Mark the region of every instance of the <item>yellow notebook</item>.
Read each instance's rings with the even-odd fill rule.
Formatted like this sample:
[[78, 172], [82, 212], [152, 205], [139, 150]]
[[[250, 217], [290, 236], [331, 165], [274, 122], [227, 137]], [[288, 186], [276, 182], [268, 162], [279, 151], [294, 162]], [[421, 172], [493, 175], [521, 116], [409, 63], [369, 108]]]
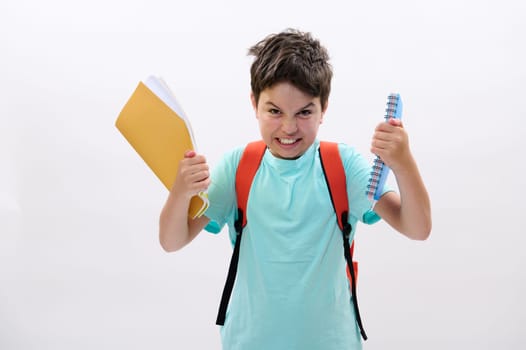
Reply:
[[[116, 127], [169, 191], [176, 178], [180, 159], [184, 159], [184, 153], [188, 150], [196, 150], [196, 145], [190, 124], [179, 104], [164, 81], [157, 77], [151, 76], [143, 82], [140, 82], [120, 113], [116, 121]], [[201, 192], [190, 200], [189, 217], [194, 218], [201, 216], [208, 206], [207, 192]]]

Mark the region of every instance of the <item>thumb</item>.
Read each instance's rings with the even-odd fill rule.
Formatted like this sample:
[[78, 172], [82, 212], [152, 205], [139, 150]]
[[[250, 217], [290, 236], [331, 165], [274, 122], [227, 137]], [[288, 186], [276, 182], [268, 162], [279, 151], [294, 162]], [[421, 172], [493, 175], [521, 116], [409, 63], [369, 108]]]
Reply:
[[402, 121], [399, 119], [393, 118], [389, 118], [388, 122], [389, 122], [390, 125], [395, 126], [403, 127]]
[[197, 153], [193, 150], [189, 150], [185, 152], [184, 157], [187, 158], [193, 158], [196, 154]]

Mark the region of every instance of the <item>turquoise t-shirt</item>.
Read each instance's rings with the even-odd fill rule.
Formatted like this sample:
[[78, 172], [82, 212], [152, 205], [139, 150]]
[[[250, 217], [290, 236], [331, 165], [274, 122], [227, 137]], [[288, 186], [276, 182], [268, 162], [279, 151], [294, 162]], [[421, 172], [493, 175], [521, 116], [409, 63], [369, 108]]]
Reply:
[[[276, 158], [267, 149], [252, 185], [247, 206], [247, 225], [243, 232], [236, 280], [228, 308], [225, 323], [221, 328], [222, 345], [224, 350], [289, 350], [293, 349], [310, 350], [329, 350], [362, 349], [361, 340], [354, 314], [346, 271], [341, 232], [337, 223], [318, 154], [319, 142], [317, 141], [297, 160], [287, 160]], [[244, 148], [238, 148], [225, 155], [212, 173], [212, 181], [208, 191], [210, 205], [205, 214], [212, 222], [206, 229], [216, 233], [227, 223], [231, 242], [235, 242], [234, 220], [237, 207], [235, 193], [235, 172]], [[339, 148], [346, 173], [350, 211], [349, 221], [353, 228], [350, 240], [354, 237], [357, 222], [370, 215], [372, 204], [365, 194], [371, 166], [351, 147], [340, 143]]]

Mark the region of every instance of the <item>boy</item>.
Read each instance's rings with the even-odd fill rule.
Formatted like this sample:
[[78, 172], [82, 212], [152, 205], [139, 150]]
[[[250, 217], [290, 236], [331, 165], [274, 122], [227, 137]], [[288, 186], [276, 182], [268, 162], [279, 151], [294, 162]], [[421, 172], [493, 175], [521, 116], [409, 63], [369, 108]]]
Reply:
[[[336, 221], [317, 151], [319, 144], [317, 133], [327, 108], [332, 72], [326, 49], [308, 33], [291, 30], [269, 36], [248, 50], [255, 58], [251, 68], [251, 100], [263, 139], [267, 147], [251, 188], [246, 214], [248, 223], [243, 232], [236, 280], [224, 325], [221, 330], [223, 348], [228, 350], [361, 349], [361, 340], [355, 318], [342, 250], [342, 236]], [[371, 166], [350, 146], [338, 144], [346, 175], [350, 210], [349, 223], [354, 227], [350, 237], [352, 241], [357, 221], [363, 221], [365, 214], [372, 210], [398, 231], [412, 239], [425, 240], [431, 231], [430, 203], [427, 192], [409, 148], [407, 135], [400, 121], [392, 120], [378, 124], [373, 136], [371, 151], [380, 156], [396, 176], [400, 195], [388, 191], [373, 205], [365, 195]], [[160, 216], [160, 242], [165, 251], [176, 251], [192, 241], [202, 229], [218, 232], [226, 223], [229, 227], [231, 240], [235, 241], [236, 234], [233, 225], [236, 214], [235, 174], [243, 148], [238, 148], [226, 154], [219, 163], [211, 176], [204, 156], [189, 150], [180, 164], [179, 173]], [[211, 205], [202, 217], [194, 220], [187, 218], [190, 197], [207, 188]]]

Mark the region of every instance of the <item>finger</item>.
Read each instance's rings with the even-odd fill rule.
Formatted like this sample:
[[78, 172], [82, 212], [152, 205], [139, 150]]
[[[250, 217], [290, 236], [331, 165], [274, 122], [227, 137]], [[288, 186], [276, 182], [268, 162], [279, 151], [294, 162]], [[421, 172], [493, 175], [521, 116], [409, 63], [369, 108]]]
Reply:
[[389, 121], [386, 121], [379, 123], [375, 129], [375, 132], [391, 132], [393, 131], [395, 126], [390, 124], [390, 122]]
[[[186, 154], [185, 152], [185, 158], [181, 160], [183, 163], [189, 165], [206, 164], [206, 160], [205, 156], [198, 154], [195, 153], [195, 151], [188, 151]], [[189, 157], [186, 156], [187, 155], [189, 155]]]
[[210, 177], [208, 177], [199, 182], [200, 187], [200, 191], [206, 191], [208, 188], [211, 182], [211, 181]]
[[180, 173], [184, 175], [186, 177], [188, 177], [194, 174], [204, 171], [208, 171], [209, 168], [207, 163], [200, 163], [202, 162], [194, 163], [190, 162], [191, 160], [192, 162], [194, 158], [190, 159], [186, 159], [181, 163], [180, 168]]
[[388, 123], [393, 126], [399, 127], [403, 127], [402, 121], [399, 119], [393, 118], [389, 118]]
[[211, 181], [210, 177], [207, 177], [199, 181], [193, 182], [190, 186], [191, 191], [196, 194], [200, 192], [205, 191], [207, 190], [209, 186]]
[[381, 130], [377, 130], [374, 134], [372, 139], [374, 140], [387, 141], [392, 141], [395, 137], [393, 131]]
[[189, 150], [185, 152], [184, 155], [185, 158], [191, 158], [195, 156], [196, 156], [196, 152], [193, 150]]
[[375, 139], [371, 144], [371, 149], [380, 150], [384, 150], [389, 148], [392, 147], [391, 143], [388, 141], [381, 140]]
[[208, 169], [203, 169], [201, 170], [192, 172], [192, 173], [188, 175], [188, 180], [192, 182], [199, 182], [204, 180], [210, 176]]

